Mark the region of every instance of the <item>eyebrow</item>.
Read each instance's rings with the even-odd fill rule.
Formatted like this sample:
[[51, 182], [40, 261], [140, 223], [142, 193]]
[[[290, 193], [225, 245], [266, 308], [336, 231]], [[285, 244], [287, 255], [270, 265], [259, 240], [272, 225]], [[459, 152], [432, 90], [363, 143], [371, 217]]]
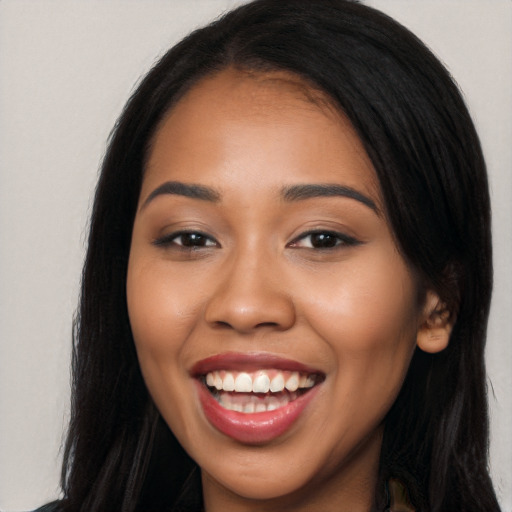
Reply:
[[[358, 201], [373, 210], [378, 214], [379, 210], [374, 201], [365, 195], [350, 187], [336, 184], [301, 184], [284, 187], [281, 191], [281, 195], [286, 202], [292, 202], [321, 197], [344, 197]], [[161, 195], [176, 195], [211, 202], [219, 202], [221, 199], [221, 194], [213, 188], [197, 184], [190, 184], [174, 181], [169, 181], [162, 184], [152, 191], [146, 199], [140, 209], [145, 208], [152, 200]]]
[[206, 186], [195, 184], [190, 184], [173, 181], [169, 181], [162, 184], [152, 191], [146, 199], [141, 207], [141, 209], [145, 208], [152, 200], [161, 195], [176, 195], [211, 202], [220, 202], [220, 194], [212, 188]]
[[344, 197], [356, 200], [373, 210], [375, 213], [379, 214], [379, 209], [374, 201], [360, 192], [350, 187], [336, 184], [301, 184], [286, 187], [282, 189], [282, 195], [285, 201], [295, 202], [312, 198], [325, 197]]

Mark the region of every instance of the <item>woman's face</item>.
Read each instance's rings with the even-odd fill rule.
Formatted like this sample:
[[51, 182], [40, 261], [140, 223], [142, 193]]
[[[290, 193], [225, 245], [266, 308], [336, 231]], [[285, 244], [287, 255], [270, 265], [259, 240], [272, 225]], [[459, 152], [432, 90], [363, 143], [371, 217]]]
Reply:
[[206, 504], [244, 500], [279, 500], [297, 510], [342, 492], [346, 504], [370, 501], [380, 452], [382, 421], [399, 391], [414, 349], [418, 327], [424, 321], [414, 277], [398, 252], [384, 211], [379, 187], [372, 165], [351, 125], [320, 96], [285, 73], [251, 75], [229, 69], [198, 83], [169, 113], [156, 134], [147, 165], [134, 224], [127, 283], [128, 308], [139, 360], [146, 384], [160, 412], [184, 448], [201, 467]]

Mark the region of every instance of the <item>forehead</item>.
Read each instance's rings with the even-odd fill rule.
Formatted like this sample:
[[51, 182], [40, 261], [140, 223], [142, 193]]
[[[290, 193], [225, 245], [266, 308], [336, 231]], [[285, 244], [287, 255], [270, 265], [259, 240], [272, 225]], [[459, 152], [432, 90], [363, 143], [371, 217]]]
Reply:
[[[173, 177], [203, 183], [210, 182], [210, 172], [220, 164], [227, 165], [224, 175], [235, 172], [263, 177], [264, 168], [273, 168], [274, 179], [282, 181], [281, 186], [294, 181], [337, 182], [341, 179], [356, 182], [344, 184], [355, 185], [372, 194], [379, 204], [379, 185], [371, 162], [352, 125], [326, 94], [312, 87], [299, 77], [287, 72], [251, 72], [227, 69], [200, 81], [188, 91], [163, 119], [153, 138], [146, 169], [146, 177], [158, 182], [157, 174], [168, 173], [172, 168], [180, 175], [186, 167], [186, 175]], [[285, 157], [287, 172], [282, 166]]]

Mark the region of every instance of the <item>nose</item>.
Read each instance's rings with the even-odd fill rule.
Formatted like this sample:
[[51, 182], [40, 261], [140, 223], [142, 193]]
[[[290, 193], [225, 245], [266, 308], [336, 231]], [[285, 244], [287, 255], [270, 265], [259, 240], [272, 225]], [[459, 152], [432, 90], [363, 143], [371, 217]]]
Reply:
[[278, 267], [271, 257], [244, 254], [233, 258], [231, 262], [227, 263], [217, 278], [218, 284], [206, 306], [205, 313], [205, 320], [212, 326], [232, 329], [241, 333], [251, 333], [266, 328], [275, 329], [281, 331], [291, 328], [295, 322], [296, 312], [292, 298], [287, 292], [284, 281]]

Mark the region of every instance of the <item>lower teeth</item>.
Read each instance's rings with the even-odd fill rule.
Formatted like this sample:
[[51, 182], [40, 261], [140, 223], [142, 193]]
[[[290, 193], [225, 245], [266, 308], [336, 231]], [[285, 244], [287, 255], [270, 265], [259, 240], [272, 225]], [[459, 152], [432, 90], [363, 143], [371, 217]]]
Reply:
[[210, 387], [209, 390], [222, 407], [228, 410], [250, 414], [255, 413], [275, 410], [288, 404], [299, 396], [299, 392], [282, 392], [282, 393], [259, 395], [251, 393], [235, 393], [212, 390]]

